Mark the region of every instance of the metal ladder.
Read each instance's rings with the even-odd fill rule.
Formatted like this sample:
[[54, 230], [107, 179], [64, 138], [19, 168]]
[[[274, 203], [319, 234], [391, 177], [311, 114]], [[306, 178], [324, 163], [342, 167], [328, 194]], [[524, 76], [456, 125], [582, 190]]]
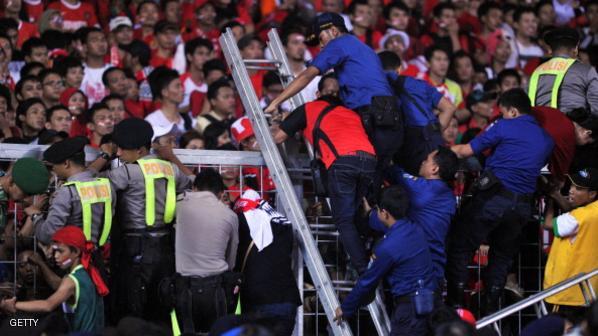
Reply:
[[[339, 302], [335, 294], [333, 285], [312, 235], [311, 230], [294, 189], [283, 160], [271, 136], [269, 127], [247, 71], [248, 69], [279, 70], [284, 86], [288, 85], [293, 78], [284, 49], [276, 31], [270, 30], [268, 46], [275, 60], [243, 60], [231, 30], [227, 29], [221, 36], [219, 40], [225, 57], [230, 68], [238, 91], [248, 116], [252, 123], [256, 138], [260, 146], [271, 175], [276, 184], [280, 201], [279, 207], [285, 213], [296, 229], [299, 248], [314, 283], [327, 317], [331, 331], [335, 335], [352, 335], [352, 331], [345, 321], [338, 325], [333, 320], [335, 308], [339, 307]], [[373, 304], [373, 309], [370, 309], [377, 330], [380, 335], [387, 335], [390, 328], [390, 323], [378, 291], [377, 297]], [[291, 99], [292, 108], [296, 108], [304, 103], [303, 95], [297, 95]]]

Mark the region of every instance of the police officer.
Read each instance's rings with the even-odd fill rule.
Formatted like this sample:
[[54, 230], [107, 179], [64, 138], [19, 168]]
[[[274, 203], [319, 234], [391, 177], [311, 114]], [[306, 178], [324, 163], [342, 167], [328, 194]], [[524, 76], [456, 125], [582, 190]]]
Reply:
[[348, 33], [342, 17], [335, 13], [326, 12], [317, 16], [313, 25], [313, 34], [312, 38], [319, 39], [322, 50], [305, 70], [298, 75], [294, 80], [263, 112], [268, 113], [274, 113], [282, 102], [298, 93], [304, 88], [318, 75], [323, 75], [329, 70], [334, 68], [340, 85], [340, 96], [344, 105], [360, 114], [367, 132], [375, 147], [379, 162], [378, 170], [379, 174], [400, 146], [402, 142], [402, 118], [398, 109], [397, 103], [383, 70], [379, 59], [373, 50], [354, 36]]
[[[402, 70], [400, 57], [392, 52], [385, 51], [379, 54], [382, 63], [388, 79], [395, 94], [399, 99], [405, 120], [405, 130], [403, 146], [395, 157], [395, 162], [411, 175], [418, 175], [421, 164], [431, 152], [435, 151], [443, 143], [442, 132], [449, 124], [457, 109], [455, 105], [435, 88], [425, 81], [406, 76], [399, 75]], [[438, 116], [434, 111], [438, 109]]]
[[[171, 163], [160, 159], [150, 153], [153, 130], [149, 123], [140, 119], [130, 118], [119, 123], [115, 128], [112, 139], [117, 148], [117, 156], [126, 164], [107, 172], [107, 177], [119, 196], [118, 205], [119, 241], [115, 242], [114, 263], [116, 282], [115, 294], [121, 303], [120, 308], [127, 309], [124, 313], [150, 320], [166, 320], [169, 312], [159, 303], [158, 286], [160, 281], [174, 273], [174, 239], [171, 226], [176, 212], [176, 195], [182, 192], [190, 186], [190, 179]], [[98, 160], [108, 161], [102, 157]]]
[[593, 66], [584, 64], [577, 60], [579, 43], [579, 35], [577, 31], [571, 28], [563, 27], [548, 31], [544, 36], [545, 41], [551, 49], [552, 58], [538, 67], [530, 78], [528, 91], [532, 106], [547, 106], [559, 109], [566, 114], [576, 108], [587, 108], [594, 115], [598, 116], [598, 74]]
[[281, 143], [300, 130], [304, 130], [304, 135], [309, 142], [313, 144], [315, 152], [319, 154], [325, 167], [328, 178], [328, 195], [330, 199], [333, 219], [339, 231], [340, 239], [356, 270], [360, 274], [366, 270], [368, 262], [368, 257], [356, 226], [355, 221], [358, 206], [362, 199], [371, 189], [374, 179], [376, 168], [376, 158], [375, 153], [362, 124], [359, 115], [353, 111], [340, 105], [339, 99], [332, 96], [324, 96], [313, 102], [308, 103], [296, 109], [282, 123], [279, 130], [274, 134], [274, 142]]
[[[421, 164], [418, 175], [414, 176], [407, 173], [399, 166], [393, 166], [390, 175], [392, 182], [402, 186], [410, 199], [409, 209], [407, 213], [408, 219], [420, 226], [428, 243], [433, 264], [433, 271], [439, 287], [444, 285], [446, 260], [446, 240], [451, 222], [456, 210], [456, 199], [449, 184], [454, 178], [458, 168], [458, 157], [447, 147], [438, 147], [435, 151], [431, 152]], [[386, 231], [384, 226], [377, 219], [376, 212], [370, 212], [370, 222], [375, 230]]]
[[51, 166], [53, 171], [59, 179], [67, 181], [54, 193], [46, 218], [42, 217], [40, 208], [29, 210], [35, 229], [35, 235], [40, 242], [47, 245], [51, 243], [51, 238], [55, 232], [67, 225], [75, 225], [82, 228], [87, 240], [93, 242], [102, 248], [107, 241], [110, 234], [116, 203], [116, 199], [108, 180], [104, 178], [96, 178], [93, 172], [86, 169], [84, 148], [87, 143], [87, 139], [79, 137], [65, 139], [54, 144], [44, 151], [43, 158], [46, 164]]
[[472, 140], [469, 144], [452, 146], [452, 150], [460, 157], [467, 157], [480, 154], [491, 148], [493, 152], [486, 161], [486, 168], [477, 183], [470, 203], [464, 207], [450, 234], [450, 245], [448, 251], [447, 272], [449, 303], [458, 306], [462, 306], [465, 284], [468, 279], [467, 265], [482, 241], [488, 239], [491, 247], [485, 282], [487, 302], [483, 305], [487, 313], [498, 309], [498, 301], [501, 295], [511, 263], [519, 248], [519, 238], [523, 227], [531, 217], [531, 206], [532, 198], [541, 169], [546, 164], [554, 145], [552, 138], [541, 128], [531, 113], [530, 100], [522, 89], [513, 89], [506, 92], [500, 97], [499, 104], [502, 118], [489, 126], [485, 132]]
[[[391, 320], [391, 335], [425, 335], [427, 331], [427, 316], [433, 309], [433, 292], [436, 288], [432, 270], [432, 262], [427, 243], [419, 226], [405, 218], [409, 203], [409, 198], [400, 186], [393, 186], [382, 190], [380, 202], [376, 211], [378, 218], [388, 229], [383, 239], [375, 249], [373, 261], [365, 273], [361, 276], [353, 289], [344, 300], [341, 307], [337, 308], [335, 320], [339, 320], [352, 317], [376, 288], [382, 279], [386, 276], [394, 302], [394, 309]], [[418, 300], [418, 305], [413, 305], [414, 300]], [[418, 310], [415, 306], [422, 308]]]

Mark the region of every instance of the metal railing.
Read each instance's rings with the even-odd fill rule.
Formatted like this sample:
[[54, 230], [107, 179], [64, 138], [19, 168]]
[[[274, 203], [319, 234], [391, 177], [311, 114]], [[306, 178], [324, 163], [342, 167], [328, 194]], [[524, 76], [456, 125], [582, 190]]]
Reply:
[[476, 329], [481, 329], [489, 325], [494, 325], [495, 330], [500, 334], [500, 329], [497, 323], [504, 318], [521, 311], [526, 308], [535, 305], [536, 313], [539, 318], [548, 313], [544, 300], [552, 296], [575, 286], [579, 285], [587, 305], [596, 300], [596, 294], [589, 280], [598, 274], [598, 268], [589, 273], [581, 273], [569, 279], [563, 281], [545, 290], [531, 296], [523, 300], [504, 309], [486, 317], [478, 321], [476, 325]]

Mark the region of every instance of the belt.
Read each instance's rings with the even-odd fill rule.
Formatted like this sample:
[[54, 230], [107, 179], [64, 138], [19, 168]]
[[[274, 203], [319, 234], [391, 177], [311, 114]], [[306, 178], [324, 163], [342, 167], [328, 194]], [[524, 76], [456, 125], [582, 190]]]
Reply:
[[399, 296], [394, 296], [393, 299], [394, 304], [396, 305], [400, 304], [411, 303], [412, 301], [412, 296], [409, 294], [405, 295]]
[[172, 234], [172, 228], [168, 226], [157, 228], [148, 229], [150, 228], [138, 229], [129, 229], [124, 231], [125, 237], [142, 237], [147, 236], [155, 238], [161, 238]]
[[371, 158], [376, 159], [376, 156], [373, 154], [363, 151], [359, 150], [357, 151], [349, 152], [345, 154], [340, 156], [340, 157], [351, 156], [356, 156], [360, 157]]
[[179, 281], [188, 286], [214, 286], [221, 285], [223, 281], [223, 278], [221, 274], [206, 277], [194, 276], [184, 276], [177, 274], [177, 277]]
[[503, 186], [497, 194], [512, 200], [515, 201], [529, 202], [533, 200], [533, 193], [526, 194], [522, 194], [514, 193], [506, 189]]

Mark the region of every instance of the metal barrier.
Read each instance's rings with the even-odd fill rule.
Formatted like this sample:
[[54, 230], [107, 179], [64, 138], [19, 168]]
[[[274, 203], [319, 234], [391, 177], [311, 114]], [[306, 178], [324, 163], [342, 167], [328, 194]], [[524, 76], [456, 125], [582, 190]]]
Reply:
[[582, 273], [576, 276], [561, 282], [543, 291], [529, 297], [498, 312], [479, 320], [476, 325], [477, 330], [483, 328], [489, 325], [494, 325], [495, 330], [500, 334], [500, 329], [498, 326], [498, 322], [504, 318], [513, 314], [519, 312], [528, 307], [535, 305], [537, 316], [539, 318], [548, 313], [544, 301], [545, 299], [570, 288], [574, 286], [579, 285], [587, 305], [596, 300], [596, 294], [589, 280], [598, 274], [598, 268], [589, 273]]

